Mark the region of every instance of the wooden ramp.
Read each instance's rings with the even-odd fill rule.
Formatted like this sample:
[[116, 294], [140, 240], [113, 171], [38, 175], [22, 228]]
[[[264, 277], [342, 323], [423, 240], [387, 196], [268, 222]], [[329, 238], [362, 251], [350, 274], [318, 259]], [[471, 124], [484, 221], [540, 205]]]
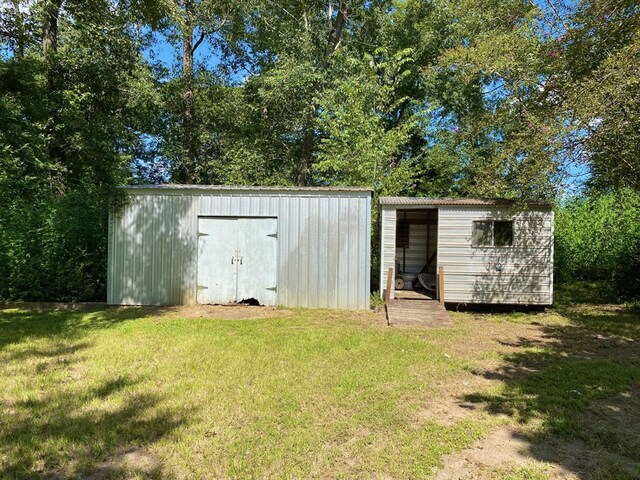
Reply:
[[386, 305], [387, 319], [389, 325], [396, 326], [419, 326], [433, 328], [453, 326], [453, 324], [444, 306], [439, 303], [439, 301], [421, 296], [406, 295], [405, 298], [399, 298], [392, 300]]

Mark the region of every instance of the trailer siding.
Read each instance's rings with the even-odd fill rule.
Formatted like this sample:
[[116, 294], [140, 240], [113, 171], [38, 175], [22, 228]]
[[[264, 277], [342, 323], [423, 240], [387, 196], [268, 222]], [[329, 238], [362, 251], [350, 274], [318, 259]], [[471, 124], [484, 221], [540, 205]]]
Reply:
[[[483, 207], [458, 205], [440, 207], [438, 230], [438, 265], [444, 267], [445, 289], [445, 301], [456, 303], [491, 303], [548, 305], [552, 303], [553, 287], [553, 213], [550, 209], [540, 208], [518, 211], [495, 206]], [[508, 247], [486, 246], [480, 247], [472, 245], [473, 220], [514, 220], [513, 245]]]

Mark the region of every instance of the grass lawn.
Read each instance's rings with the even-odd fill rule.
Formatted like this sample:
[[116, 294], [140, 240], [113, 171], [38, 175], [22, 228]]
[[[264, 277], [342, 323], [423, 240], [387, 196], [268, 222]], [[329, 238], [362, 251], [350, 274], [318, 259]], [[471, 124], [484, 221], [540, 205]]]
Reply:
[[[550, 438], [578, 439], [592, 449], [606, 449], [632, 463], [640, 460], [640, 445], [607, 425], [591, 432], [581, 424], [593, 405], [635, 388], [640, 381], [638, 315], [628, 310], [582, 306], [541, 314], [486, 314], [452, 313], [455, 327], [437, 330], [389, 328], [377, 313], [298, 310], [275, 310], [254, 318], [202, 318], [187, 309], [109, 308], [88, 312], [0, 310], [0, 478], [119, 478], [123, 476], [186, 478], [422, 478], [430, 476], [452, 456], [473, 446], [499, 428], [509, 428], [537, 442]], [[488, 478], [547, 478], [551, 475], [543, 463], [529, 467], [500, 465], [483, 470]], [[629, 471], [612, 462], [598, 466], [603, 476], [613, 471], [625, 476]]]

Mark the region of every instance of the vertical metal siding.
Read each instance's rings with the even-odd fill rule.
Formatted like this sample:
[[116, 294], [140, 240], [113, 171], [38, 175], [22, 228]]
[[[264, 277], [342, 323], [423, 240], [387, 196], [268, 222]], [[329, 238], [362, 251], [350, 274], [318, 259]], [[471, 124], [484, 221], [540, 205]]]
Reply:
[[130, 192], [129, 203], [120, 211], [112, 214], [109, 233], [108, 300], [109, 304], [187, 305], [196, 303], [198, 216], [269, 216], [278, 218], [278, 304], [293, 306], [365, 309], [369, 307], [370, 271], [370, 232], [371, 198], [368, 192], [314, 192], [206, 191], [194, 193], [156, 192], [152, 191]]
[[550, 261], [549, 286], [549, 305], [553, 304], [554, 281], [554, 277], [553, 273], [554, 271], [555, 247], [555, 240], [554, 242], [555, 234], [555, 215], [554, 211], [551, 211], [550, 214], [551, 230], [550, 235], [551, 242]]

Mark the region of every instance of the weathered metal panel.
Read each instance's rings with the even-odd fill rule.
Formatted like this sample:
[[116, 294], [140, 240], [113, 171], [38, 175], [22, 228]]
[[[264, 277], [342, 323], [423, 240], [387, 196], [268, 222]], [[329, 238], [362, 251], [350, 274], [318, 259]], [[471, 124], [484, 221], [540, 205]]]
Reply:
[[277, 304], [306, 307], [355, 308], [364, 309], [369, 307], [370, 269], [370, 232], [371, 198], [369, 191], [361, 189], [318, 189], [244, 188], [236, 187], [214, 188], [188, 186], [182, 187], [172, 186], [163, 188], [141, 187], [127, 189], [130, 201], [122, 210], [112, 215], [109, 241], [108, 302], [112, 304], [140, 304], [167, 305], [196, 303], [197, 271], [197, 244], [198, 218], [205, 216], [276, 217], [278, 222], [278, 273]]

